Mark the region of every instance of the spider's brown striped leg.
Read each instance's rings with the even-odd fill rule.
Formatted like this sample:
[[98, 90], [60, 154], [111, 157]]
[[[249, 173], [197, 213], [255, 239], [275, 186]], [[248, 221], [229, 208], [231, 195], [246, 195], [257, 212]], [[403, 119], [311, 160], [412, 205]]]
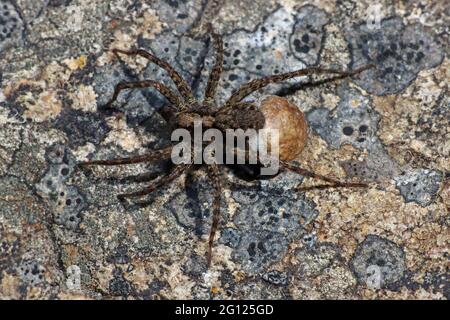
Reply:
[[351, 188], [365, 188], [369, 186], [365, 183], [361, 183], [345, 182], [341, 181], [321, 175], [308, 170], [302, 168], [296, 165], [284, 161], [280, 161], [280, 165], [282, 169], [288, 170], [299, 174], [303, 176], [312, 178], [331, 183], [328, 185], [321, 185], [314, 187], [314, 186], [303, 189], [304, 188], [298, 187], [297, 189], [305, 190], [314, 189], [320, 189], [340, 187]]
[[123, 201], [126, 198], [133, 198], [140, 197], [146, 195], [167, 184], [171, 182], [180, 176], [191, 168], [191, 164], [187, 165], [183, 164], [181, 165], [177, 165], [169, 174], [158, 177], [152, 181], [150, 185], [143, 189], [139, 191], [135, 192], [120, 194], [117, 196], [119, 200]]
[[106, 108], [110, 108], [120, 93], [122, 91], [126, 89], [148, 88], [152, 87], [162, 94], [171, 104], [175, 106], [180, 110], [184, 108], [184, 104], [181, 100], [179, 96], [166, 86], [158, 82], [151, 80], [142, 80], [144, 81], [128, 82], [121, 82], [116, 85], [112, 98], [109, 100], [105, 106]]
[[153, 151], [147, 154], [129, 157], [107, 160], [95, 160], [83, 162], [79, 162], [78, 166], [88, 166], [97, 165], [112, 166], [138, 163], [154, 161], [165, 160], [170, 158], [172, 150], [172, 146], [159, 150]]
[[141, 49], [130, 50], [112, 49], [113, 53], [118, 56], [119, 53], [124, 54], [130, 56], [142, 56], [163, 69], [167, 72], [185, 101], [193, 101], [194, 97], [191, 89], [189, 85], [173, 67], [168, 63], [158, 58], [149, 52]]
[[212, 260], [212, 250], [214, 242], [215, 235], [219, 224], [220, 216], [221, 187], [220, 178], [220, 173], [217, 164], [212, 164], [207, 166], [208, 170], [208, 175], [212, 182], [214, 191], [213, 194], [214, 197], [213, 202], [213, 217], [210, 232], [208, 244], [207, 259], [207, 264], [209, 268]]
[[369, 64], [354, 70], [349, 71], [345, 71], [332, 69], [327, 69], [318, 67], [314, 67], [303, 69], [298, 70], [278, 75], [274, 75], [262, 78], [253, 80], [243, 85], [238, 90], [234, 92], [228, 100], [225, 105], [228, 106], [233, 105], [239, 102], [246, 97], [252, 93], [270, 84], [275, 83], [281, 82], [289, 79], [301, 76], [307, 76], [315, 74], [336, 74], [342, 77], [349, 77], [357, 74], [374, 66], [375, 65]]
[[209, 76], [205, 92], [204, 101], [207, 102], [214, 102], [214, 99], [219, 81], [221, 75], [223, 70], [224, 53], [222, 36], [214, 32], [211, 25], [208, 25], [210, 32], [211, 37], [213, 41], [216, 53], [216, 58], [215, 63], [213, 67]]

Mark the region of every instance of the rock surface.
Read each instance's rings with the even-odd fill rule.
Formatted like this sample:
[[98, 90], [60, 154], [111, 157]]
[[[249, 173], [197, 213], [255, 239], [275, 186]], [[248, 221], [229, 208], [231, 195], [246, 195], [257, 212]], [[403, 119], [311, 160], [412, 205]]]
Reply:
[[[450, 295], [449, 277], [450, 137], [448, 8], [443, 1], [382, 1], [377, 6], [371, 1], [313, 1], [314, 5], [302, 5], [302, 1], [128, 0], [36, 0], [0, 0], [0, 293], [1, 299], [208, 299], [212, 298], [263, 299], [448, 299]], [[170, 143], [170, 130], [158, 111], [166, 104], [165, 98], [152, 89], [129, 91], [120, 95], [117, 107], [121, 111], [109, 114], [97, 110], [110, 99], [115, 85], [123, 80], [155, 79], [174, 89], [166, 73], [142, 58], [115, 57], [109, 49], [141, 47], [170, 62], [193, 87], [200, 97], [215, 56], [204, 29], [209, 22], [224, 36], [225, 65], [216, 102], [221, 102], [249, 79], [317, 65], [347, 70], [372, 61], [377, 67], [353, 78], [315, 86], [301, 85], [306, 81], [324, 79], [316, 76], [271, 86], [252, 95], [251, 100], [271, 93], [287, 97], [307, 115], [309, 142], [296, 161], [306, 168], [336, 178], [362, 180], [371, 184], [368, 189], [336, 189], [293, 191], [295, 185], [309, 186], [320, 182], [285, 172], [266, 180], [243, 181], [233, 170], [223, 167], [223, 176], [234, 183], [225, 186], [221, 205], [222, 215], [211, 269], [207, 268], [205, 254], [211, 217], [211, 187], [203, 170], [186, 175], [140, 202], [120, 203], [115, 195], [136, 189], [169, 168], [167, 163], [79, 170], [78, 161], [123, 157], [162, 147]]]

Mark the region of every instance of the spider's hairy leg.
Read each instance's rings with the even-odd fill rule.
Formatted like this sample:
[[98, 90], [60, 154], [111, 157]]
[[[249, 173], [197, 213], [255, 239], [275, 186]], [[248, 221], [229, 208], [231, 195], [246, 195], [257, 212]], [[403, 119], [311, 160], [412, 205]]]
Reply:
[[136, 156], [107, 160], [95, 160], [83, 162], [79, 162], [78, 166], [86, 166], [99, 165], [112, 166], [138, 163], [154, 161], [165, 160], [170, 158], [172, 150], [172, 146], [162, 149], [156, 150], [146, 154]]
[[300, 167], [297, 165], [283, 161], [280, 161], [280, 165], [282, 169], [288, 170], [299, 174], [303, 176], [312, 178], [324, 181], [331, 184], [314, 186], [305, 188], [297, 187], [297, 189], [302, 190], [318, 189], [333, 188], [341, 187], [348, 188], [365, 188], [369, 186], [365, 183], [344, 182], [318, 174]]
[[143, 189], [135, 192], [120, 194], [117, 196], [119, 200], [123, 201], [126, 198], [133, 198], [140, 197], [146, 195], [167, 184], [171, 182], [180, 176], [191, 168], [191, 165], [182, 164], [178, 165], [168, 174], [158, 177], [152, 181], [150, 185]]
[[177, 88], [180, 93], [186, 101], [195, 100], [191, 89], [189, 85], [173, 67], [168, 63], [158, 58], [149, 52], [141, 49], [130, 50], [112, 49], [113, 53], [118, 56], [119, 53], [124, 54], [130, 56], [142, 56], [163, 69], [167, 72]]
[[213, 204], [213, 218], [209, 238], [208, 244], [207, 259], [207, 263], [209, 269], [212, 259], [212, 250], [214, 242], [215, 235], [217, 230], [220, 218], [220, 210], [221, 190], [220, 173], [217, 164], [212, 164], [207, 166], [208, 170], [208, 175], [213, 185], [214, 190], [213, 197], [214, 195]]
[[121, 82], [116, 86], [112, 97], [105, 106], [106, 108], [110, 108], [117, 99], [120, 92], [126, 89], [146, 88], [153, 87], [165, 97], [170, 103], [176, 107], [181, 110], [183, 107], [183, 103], [176, 93], [175, 93], [166, 86], [158, 82], [151, 80], [142, 80], [144, 81], [128, 82]]
[[224, 52], [222, 36], [214, 32], [213, 28], [212, 28], [211, 24], [208, 24], [208, 28], [210, 33], [210, 35], [213, 41], [216, 54], [216, 58], [215, 63], [213, 67], [209, 76], [205, 92], [204, 101], [214, 101], [214, 99], [219, 81], [221, 75], [223, 71]]
[[315, 74], [335, 74], [339, 75], [339, 78], [350, 77], [370, 68], [374, 67], [374, 65], [370, 64], [361, 67], [357, 69], [349, 71], [345, 71], [333, 69], [329, 69], [317, 67], [313, 67], [294, 71], [282, 74], [270, 76], [258, 79], [253, 80], [241, 86], [238, 90], [234, 92], [228, 100], [225, 105], [228, 106], [236, 104], [249, 95], [258, 90], [265, 87], [270, 84], [275, 83], [281, 82], [289, 79], [301, 76], [309, 76]]

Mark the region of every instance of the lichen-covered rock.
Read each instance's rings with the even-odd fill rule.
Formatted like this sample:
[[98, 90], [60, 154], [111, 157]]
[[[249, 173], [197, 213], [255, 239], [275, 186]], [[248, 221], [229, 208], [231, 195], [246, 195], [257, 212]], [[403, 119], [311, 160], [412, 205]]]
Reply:
[[440, 182], [442, 181], [442, 175], [440, 172], [424, 169], [417, 170], [406, 172], [402, 175], [396, 178], [397, 186], [405, 200], [407, 202], [413, 201], [423, 206], [426, 206], [434, 200], [439, 189]]
[[[233, 220], [240, 235], [240, 240], [238, 245], [233, 252], [233, 257], [243, 265], [244, 269], [250, 272], [256, 272], [260, 271], [265, 267], [281, 259], [289, 242], [297, 238], [304, 233], [304, 226], [316, 218], [317, 214], [314, 205], [295, 192], [283, 192], [259, 190], [257, 196], [250, 202], [241, 200], [240, 209]], [[240, 190], [236, 190], [233, 194], [239, 194]], [[239, 199], [239, 195], [235, 198]]]
[[[379, 13], [371, 1], [315, 1], [313, 5], [297, 5], [293, 1], [115, 0], [38, 0], [0, 0], [0, 259], [0, 299], [381, 299], [448, 299], [448, 211], [450, 195], [448, 125], [448, 40], [445, 1], [381, 1]], [[346, 70], [371, 62], [377, 67], [351, 78], [334, 82], [323, 81], [326, 75], [299, 78], [270, 86], [248, 97], [249, 102], [273, 93], [285, 97], [307, 115], [309, 140], [296, 160], [297, 165], [338, 179], [370, 182], [370, 188], [358, 189], [329, 188], [324, 190], [294, 191], [298, 184], [312, 185], [321, 182], [286, 171], [266, 178], [258, 175], [258, 166], [222, 166], [223, 186], [220, 221], [215, 240], [212, 265], [208, 268], [205, 254], [211, 222], [211, 186], [203, 170], [184, 177], [144, 198], [122, 203], [116, 199], [118, 194], [141, 189], [172, 166], [171, 162], [147, 163], [128, 166], [80, 168], [75, 165], [81, 161], [131, 156], [169, 145], [171, 129], [159, 112], [168, 101], [153, 89], [124, 90], [111, 110], [104, 108], [119, 81], [157, 80], [177, 90], [165, 71], [141, 57], [115, 56], [110, 49], [144, 48], [170, 63], [192, 86], [196, 96], [201, 97], [214, 60], [214, 47], [206, 32], [208, 22], [224, 37], [225, 63], [216, 101], [222, 105], [232, 92], [249, 80], [315, 65]], [[320, 86], [304, 84], [319, 80]]]
[[63, 145], [54, 145], [48, 151], [47, 156], [51, 162], [48, 171], [37, 185], [36, 188], [44, 198], [46, 198], [54, 211], [55, 217], [55, 222], [70, 230], [77, 231], [82, 220], [82, 212], [86, 206], [86, 202], [83, 196], [77, 187], [65, 184], [67, 180], [73, 172], [74, 168], [74, 162]]
[[[221, 78], [221, 89], [218, 93], [218, 101], [222, 103], [235, 90], [242, 84], [254, 78], [301, 69], [308, 65], [314, 64], [318, 61], [324, 35], [323, 27], [327, 22], [326, 13], [314, 6], [304, 6], [291, 11], [283, 7], [279, 8], [265, 18], [265, 20], [252, 31], [238, 30], [224, 37], [225, 53], [224, 72]], [[206, 78], [207, 72], [211, 67], [213, 60], [210, 53], [205, 61], [205, 68], [199, 83], [199, 90], [201, 93], [206, 85]], [[263, 90], [268, 93], [275, 92], [281, 85], [273, 85]], [[308, 36], [308, 43], [298, 43], [299, 39], [305, 40]]]
[[350, 264], [357, 277], [359, 282], [375, 289], [392, 287], [402, 279], [406, 268], [405, 263], [405, 255], [402, 249], [394, 243], [383, 238], [373, 235], [369, 235], [358, 247], [355, 252]]
[[345, 84], [338, 87], [338, 92], [340, 99], [336, 108], [331, 111], [325, 108], [316, 108], [307, 114], [307, 118], [310, 125], [318, 134], [334, 148], [338, 148], [344, 145], [349, 144], [357, 148], [368, 152], [368, 157], [363, 161], [340, 161], [349, 176], [358, 176], [368, 181], [379, 180], [380, 177], [389, 177], [399, 173], [399, 165], [388, 155], [377, 134], [380, 119], [379, 115], [373, 107], [369, 96], [356, 89]]
[[2, 0], [0, 3], [0, 52], [6, 50], [12, 46], [23, 40], [22, 39], [24, 30], [24, 23], [22, 18], [16, 6], [10, 1], [6, 0]]
[[346, 37], [349, 43], [349, 47], [352, 57], [351, 68], [357, 68], [368, 63], [374, 63], [377, 67], [362, 74], [356, 82], [363, 88], [372, 94], [381, 95], [397, 93], [406, 88], [416, 77], [421, 70], [432, 68], [441, 63], [444, 56], [444, 52], [441, 46], [434, 38], [433, 34], [418, 23], [405, 26], [400, 17], [393, 17], [382, 20], [379, 28], [369, 26], [366, 21], [346, 30]]

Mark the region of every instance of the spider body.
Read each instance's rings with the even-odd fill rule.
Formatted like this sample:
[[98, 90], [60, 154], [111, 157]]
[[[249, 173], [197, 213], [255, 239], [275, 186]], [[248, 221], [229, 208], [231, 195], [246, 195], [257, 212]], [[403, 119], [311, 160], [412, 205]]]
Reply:
[[[229, 129], [254, 129], [258, 130], [270, 126], [281, 130], [280, 143], [280, 170], [289, 170], [305, 176], [315, 178], [327, 182], [327, 184], [316, 186], [318, 188], [341, 187], [367, 187], [364, 183], [343, 182], [311, 172], [287, 161], [294, 159], [302, 150], [307, 140], [306, 123], [303, 114], [299, 109], [284, 98], [273, 96], [266, 98], [258, 103], [243, 101], [244, 98], [256, 91], [272, 83], [278, 83], [292, 78], [317, 74], [330, 74], [335, 75], [333, 80], [355, 75], [372, 66], [365, 66], [359, 69], [351, 71], [344, 71], [314, 67], [294, 71], [253, 80], [242, 86], [230, 96], [224, 105], [219, 106], [214, 103], [214, 99], [223, 67], [223, 45], [221, 36], [211, 30], [211, 34], [217, 54], [215, 62], [208, 80], [203, 101], [196, 101], [189, 85], [171, 65], [148, 52], [140, 49], [127, 51], [119, 49], [112, 49], [116, 55], [141, 56], [164, 69], [172, 79], [177, 89], [178, 93], [164, 85], [152, 80], [147, 80], [135, 82], [122, 82], [117, 85], [111, 99], [105, 107], [110, 108], [121, 91], [127, 89], [152, 87], [165, 96], [170, 105], [161, 111], [162, 116], [176, 128], [182, 128], [193, 130], [194, 122], [200, 120], [204, 128], [215, 128], [223, 131]], [[213, 243], [218, 226], [220, 215], [220, 203], [222, 191], [222, 180], [218, 164], [206, 164], [207, 172], [213, 186], [213, 215], [207, 253], [208, 267], [211, 263]], [[108, 160], [96, 160], [80, 163], [81, 166], [102, 165], [121, 165], [164, 160], [171, 158], [172, 146], [133, 157]], [[174, 180], [194, 167], [193, 163], [176, 164], [169, 173], [158, 177], [142, 190], [118, 195], [118, 199], [134, 198], [144, 196]]]

